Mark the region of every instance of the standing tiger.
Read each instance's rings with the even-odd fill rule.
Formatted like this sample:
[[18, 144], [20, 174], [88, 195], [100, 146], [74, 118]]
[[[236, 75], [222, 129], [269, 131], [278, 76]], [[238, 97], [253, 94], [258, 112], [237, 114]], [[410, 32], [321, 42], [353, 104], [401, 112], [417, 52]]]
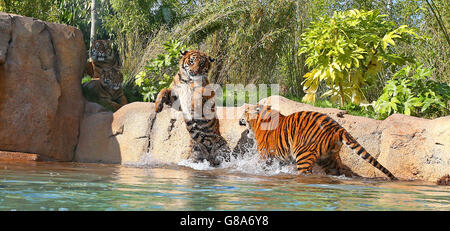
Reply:
[[159, 92], [155, 102], [155, 111], [159, 112], [163, 109], [163, 105], [167, 104], [176, 109], [182, 111], [186, 126], [191, 138], [189, 158], [195, 161], [201, 161], [206, 160], [213, 166], [219, 165], [221, 161], [227, 160], [230, 152], [229, 146], [220, 133], [219, 128], [219, 121], [216, 115], [215, 108], [215, 93], [209, 84], [208, 75], [211, 65], [215, 60], [203, 52], [195, 50], [181, 52], [182, 57], [179, 63], [179, 71], [174, 77], [171, 87], [163, 89]]
[[286, 162], [295, 161], [297, 166], [297, 170], [301, 173], [311, 173], [313, 165], [317, 162], [320, 166], [324, 168], [327, 174], [343, 174], [343, 166], [339, 155], [339, 151], [343, 142], [361, 157], [388, 176], [392, 180], [396, 180], [396, 177], [384, 167], [373, 157], [342, 127], [338, 123], [328, 116], [319, 112], [305, 111], [294, 113], [288, 116], [283, 115], [269, 106], [257, 105], [247, 106], [242, 118], [238, 121], [241, 126], [246, 126], [252, 132], [252, 137], [256, 140], [259, 153], [265, 159], [276, 158]]
[[91, 81], [83, 84], [83, 91], [85, 96], [89, 101], [93, 101], [99, 103], [112, 111], [116, 111], [122, 106], [128, 103], [122, 88], [123, 76], [120, 71], [118, 55], [114, 51], [111, 42], [106, 40], [95, 40], [93, 43], [90, 54], [92, 59], [88, 61], [86, 67], [86, 73], [93, 78]]

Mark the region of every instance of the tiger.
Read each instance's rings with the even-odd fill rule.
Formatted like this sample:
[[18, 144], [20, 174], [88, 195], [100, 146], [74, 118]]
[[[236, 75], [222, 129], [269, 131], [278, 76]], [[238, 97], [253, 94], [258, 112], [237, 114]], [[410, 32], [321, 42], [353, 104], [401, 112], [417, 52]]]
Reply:
[[119, 57], [112, 47], [112, 42], [108, 40], [94, 40], [90, 53], [91, 59], [87, 61], [85, 73], [92, 77], [92, 80], [82, 85], [86, 98], [90, 101], [98, 102], [107, 108], [113, 111], [117, 110], [122, 106], [128, 103], [127, 99], [124, 94], [122, 86], [123, 76], [120, 71]]
[[331, 174], [338, 175], [347, 174], [339, 156], [339, 151], [343, 143], [345, 144], [365, 160], [382, 172], [392, 180], [398, 179], [388, 170], [384, 167], [359, 144], [346, 130], [330, 117], [322, 113], [311, 111], [301, 111], [286, 116], [266, 105], [258, 105], [246, 105], [244, 112], [239, 120], [239, 125], [246, 126], [249, 131], [252, 138], [256, 141], [259, 154], [264, 159], [278, 159], [283, 162], [296, 162], [297, 171], [301, 174], [311, 174], [313, 166], [316, 163], [324, 169], [326, 174]]
[[196, 162], [200, 162], [207, 160], [211, 166], [218, 166], [223, 161], [229, 160], [228, 154], [230, 153], [230, 149], [227, 143], [219, 131], [219, 121], [216, 115], [215, 108], [215, 93], [209, 84], [208, 75], [214, 59], [203, 52], [198, 50], [192, 50], [190, 51], [181, 51], [181, 58], [179, 62], [179, 69], [172, 82], [171, 87], [162, 89], [158, 94], [155, 101], [155, 113], [161, 112], [165, 103], [171, 107], [182, 111], [185, 124], [190, 136], [190, 151], [188, 158], [192, 159]]
[[86, 66], [86, 73], [93, 78], [100, 78], [101, 70], [105, 67], [117, 66], [116, 67], [120, 66], [118, 55], [113, 48], [111, 41], [107, 40], [94, 40], [90, 52], [90, 56], [91, 58], [87, 61]]
[[90, 81], [83, 84], [82, 87], [85, 97], [90, 101], [97, 102], [104, 106], [112, 111], [116, 111], [124, 105], [128, 103], [122, 88], [123, 76], [117, 67], [112, 66], [102, 68], [99, 73], [100, 77], [99, 79], [93, 79]]

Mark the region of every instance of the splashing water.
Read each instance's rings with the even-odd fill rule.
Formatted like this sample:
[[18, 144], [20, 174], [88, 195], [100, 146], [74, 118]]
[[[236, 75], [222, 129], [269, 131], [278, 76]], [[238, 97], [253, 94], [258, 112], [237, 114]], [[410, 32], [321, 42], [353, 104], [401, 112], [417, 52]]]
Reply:
[[[256, 175], [260, 175], [269, 176], [283, 174], [297, 174], [295, 166], [291, 165], [287, 165], [276, 159], [275, 159], [269, 164], [263, 159], [259, 156], [257, 149], [256, 144], [252, 145], [247, 144], [242, 148], [245, 150], [243, 155], [235, 157], [232, 155], [230, 155], [230, 161], [223, 162], [216, 168], [225, 169], [231, 172], [238, 172]], [[179, 162], [178, 165], [192, 168], [196, 170], [210, 170], [215, 169], [206, 161], [196, 163], [192, 160], [188, 159]]]

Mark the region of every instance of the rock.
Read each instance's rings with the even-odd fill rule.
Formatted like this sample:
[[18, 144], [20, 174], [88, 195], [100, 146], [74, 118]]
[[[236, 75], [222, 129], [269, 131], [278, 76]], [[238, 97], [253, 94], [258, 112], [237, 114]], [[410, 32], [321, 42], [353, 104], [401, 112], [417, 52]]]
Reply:
[[41, 160], [40, 156], [38, 154], [24, 153], [16, 152], [12, 152], [0, 151], [0, 161], [34, 161]]
[[14, 151], [39, 154], [46, 158], [67, 161], [72, 160], [75, 146], [78, 140], [79, 124], [83, 113], [84, 105], [80, 84], [86, 61], [86, 50], [81, 31], [69, 26], [45, 22], [31, 18], [0, 12], [0, 150]]
[[419, 179], [427, 181], [434, 181], [446, 174], [450, 174], [450, 116], [429, 120], [398, 114], [394, 114], [381, 123], [382, 132], [380, 142], [381, 155], [380, 157], [381, 161], [388, 162], [394, 174], [401, 178], [414, 180]]
[[150, 125], [151, 129], [150, 136], [150, 141], [148, 153], [152, 160], [164, 163], [175, 164], [188, 157], [190, 141], [190, 136], [186, 128], [186, 124], [184, 122], [182, 112], [166, 107], [161, 112], [157, 113], [152, 125]]
[[132, 164], [139, 163], [141, 157], [147, 152], [149, 144], [148, 131], [152, 122], [154, 107], [153, 103], [135, 102], [124, 106], [114, 113], [110, 112], [101, 111], [98, 104], [92, 103], [86, 104], [85, 114], [81, 124], [79, 142], [76, 148], [75, 153], [74, 161], [81, 162], [124, 164]]

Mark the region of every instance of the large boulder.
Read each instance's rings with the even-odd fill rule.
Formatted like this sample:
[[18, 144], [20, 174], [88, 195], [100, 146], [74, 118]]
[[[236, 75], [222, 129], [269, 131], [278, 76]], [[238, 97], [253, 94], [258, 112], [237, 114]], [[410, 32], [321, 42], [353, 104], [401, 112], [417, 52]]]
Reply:
[[78, 141], [79, 127], [83, 112], [84, 104], [80, 84], [86, 61], [86, 51], [81, 31], [69, 26], [45, 22], [31, 18], [0, 12], [0, 150], [39, 154], [44, 159], [52, 159], [64, 161], [72, 160], [75, 147]]
[[102, 110], [101, 106], [95, 103], [87, 102], [84, 116], [81, 124], [79, 141], [75, 151], [74, 161], [81, 162], [101, 163], [122, 164], [132, 164], [139, 163], [141, 156], [148, 151], [149, 138], [148, 137], [149, 129], [153, 119], [154, 103], [135, 102], [124, 106], [114, 113]]

